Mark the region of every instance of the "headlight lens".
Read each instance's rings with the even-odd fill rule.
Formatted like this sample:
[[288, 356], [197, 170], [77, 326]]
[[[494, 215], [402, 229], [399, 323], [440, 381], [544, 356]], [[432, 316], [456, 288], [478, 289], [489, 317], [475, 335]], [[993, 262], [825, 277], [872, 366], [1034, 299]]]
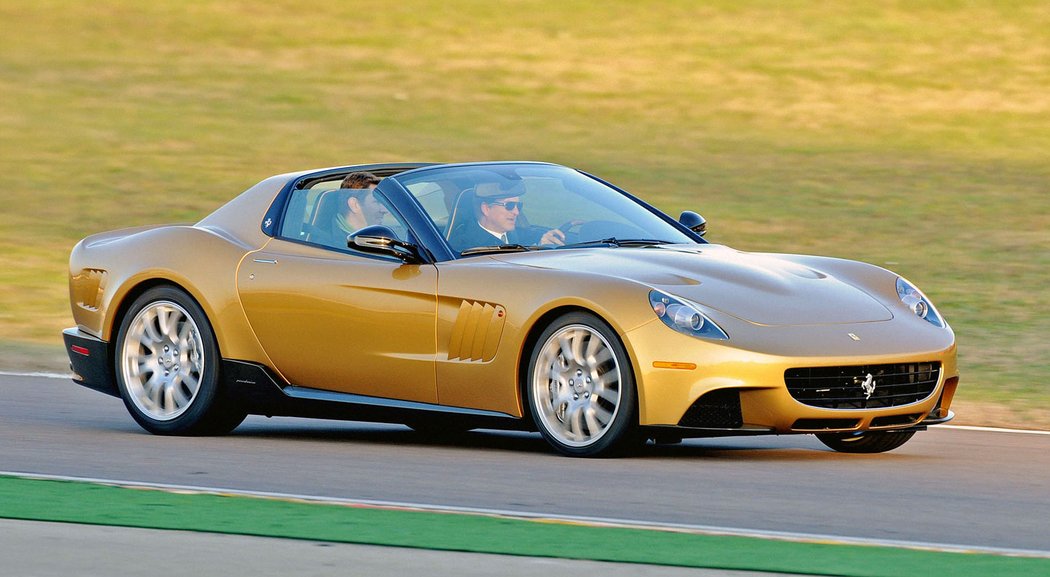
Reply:
[[649, 295], [649, 300], [654, 312], [663, 323], [676, 331], [696, 337], [708, 339], [725, 340], [729, 339], [728, 335], [716, 324], [694, 306], [660, 291], [652, 290]]
[[905, 279], [898, 277], [896, 283], [897, 294], [904, 305], [908, 307], [915, 315], [938, 327], [946, 327], [945, 323], [939, 313], [926, 296], [913, 285]]

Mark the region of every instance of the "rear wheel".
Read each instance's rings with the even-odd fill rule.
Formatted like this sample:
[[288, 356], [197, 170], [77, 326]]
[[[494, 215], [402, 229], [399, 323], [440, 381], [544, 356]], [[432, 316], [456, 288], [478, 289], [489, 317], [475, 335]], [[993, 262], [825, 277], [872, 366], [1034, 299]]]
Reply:
[[900, 432], [888, 431], [867, 431], [855, 433], [836, 433], [816, 434], [817, 438], [827, 446], [839, 452], [850, 453], [879, 453], [888, 451], [898, 448], [911, 439], [916, 431], [904, 431]]
[[122, 320], [116, 341], [115, 370], [119, 390], [127, 408], [135, 420], [147, 431], [157, 434], [182, 435], [224, 434], [232, 430], [245, 419], [246, 413], [223, 395], [219, 385], [219, 354], [213, 331], [203, 311], [195, 301], [182, 291], [173, 287], [165, 286], [149, 289], [136, 299]]
[[570, 313], [558, 318], [543, 331], [533, 349], [527, 379], [527, 389], [532, 417], [541, 434], [557, 451], [570, 456], [604, 456], [626, 449], [637, 427], [637, 406], [635, 385], [627, 353], [612, 329], [600, 319], [590, 313]]

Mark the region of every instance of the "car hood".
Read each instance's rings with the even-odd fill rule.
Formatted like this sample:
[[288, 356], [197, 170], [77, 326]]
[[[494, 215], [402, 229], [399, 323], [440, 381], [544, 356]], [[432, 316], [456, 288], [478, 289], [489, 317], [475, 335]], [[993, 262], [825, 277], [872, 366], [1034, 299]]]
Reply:
[[641, 283], [752, 323], [766, 325], [799, 325], [834, 324], [886, 321], [893, 318], [891, 311], [865, 290], [836, 277], [831, 270], [833, 260], [823, 269], [802, 265], [779, 255], [743, 252], [719, 245], [666, 245], [644, 248], [593, 248], [574, 250], [558, 250], [502, 255], [495, 258], [504, 262], [526, 266], [615, 277]]

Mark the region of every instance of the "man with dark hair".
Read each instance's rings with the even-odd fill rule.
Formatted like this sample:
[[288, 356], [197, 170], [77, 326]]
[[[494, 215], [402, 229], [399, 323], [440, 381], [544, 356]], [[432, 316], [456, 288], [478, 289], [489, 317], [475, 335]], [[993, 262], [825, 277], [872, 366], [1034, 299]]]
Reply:
[[340, 228], [339, 232], [343, 237], [367, 226], [381, 223], [388, 212], [387, 208], [377, 200], [373, 191], [381, 179], [370, 172], [353, 172], [346, 176], [339, 187], [344, 190], [349, 190], [345, 199], [345, 206], [332, 226]]
[[354, 172], [347, 175], [342, 181], [339, 189], [326, 192], [325, 195], [334, 195], [331, 201], [324, 200], [325, 204], [332, 202], [336, 205], [330, 209], [322, 209], [322, 213], [331, 214], [324, 217], [328, 223], [310, 239], [324, 245], [346, 248], [347, 236], [367, 226], [381, 223], [388, 212], [387, 208], [378, 200], [373, 192], [381, 179], [370, 172]]
[[372, 173], [363, 171], [357, 171], [349, 174], [344, 178], [340, 186], [341, 189], [374, 189], [379, 183], [381, 179]]

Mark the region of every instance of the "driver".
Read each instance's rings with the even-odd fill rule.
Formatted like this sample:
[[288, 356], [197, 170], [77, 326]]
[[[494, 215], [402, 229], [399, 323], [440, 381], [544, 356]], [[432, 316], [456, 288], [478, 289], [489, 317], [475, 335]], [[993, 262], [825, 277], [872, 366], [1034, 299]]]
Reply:
[[528, 245], [533, 244], [564, 245], [565, 233], [558, 229], [551, 229], [544, 232], [540, 238], [529, 238], [528, 230], [516, 228], [523, 206], [521, 198], [525, 192], [523, 183], [481, 183], [475, 186], [474, 203], [475, 219], [470, 220], [458, 230], [451, 240], [454, 247], [460, 251], [473, 247], [512, 244]]

